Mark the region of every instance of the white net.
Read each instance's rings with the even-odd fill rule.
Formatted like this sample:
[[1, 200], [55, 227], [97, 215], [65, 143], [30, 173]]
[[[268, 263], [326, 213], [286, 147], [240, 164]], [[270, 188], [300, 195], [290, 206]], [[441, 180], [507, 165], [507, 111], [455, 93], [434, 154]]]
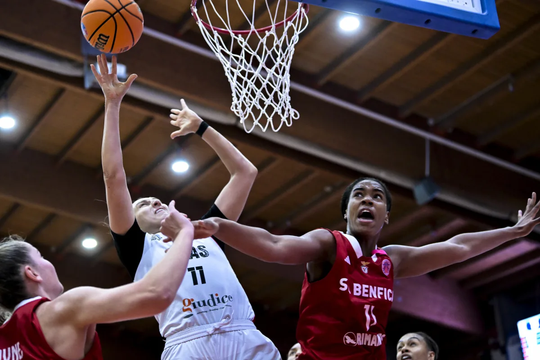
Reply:
[[[299, 35], [308, 25], [306, 5], [299, 3], [297, 10], [291, 13], [293, 9], [287, 9], [287, 0], [277, 0], [277, 5], [271, 0], [264, 0], [264, 4], [257, 8], [255, 0], [248, 16], [237, 0], [226, 0], [225, 9], [220, 11], [226, 16], [221, 16], [216, 8], [223, 4], [216, 4], [211, 0], [198, 0], [203, 2], [199, 10], [202, 16], [198, 12], [196, 7], [192, 5], [192, 11], [204, 38], [223, 66], [232, 90], [232, 102], [231, 109], [239, 118], [246, 132], [250, 133], [257, 125], [265, 132], [269, 127], [276, 132], [284, 125], [291, 126], [293, 121], [299, 118], [299, 113], [290, 105], [290, 69], [295, 47], [299, 40]], [[244, 27], [248, 30], [240, 31], [232, 29], [230, 11], [233, 6], [245, 17]], [[254, 27], [261, 8], [266, 7], [268, 13], [265, 19], [270, 19], [270, 25], [258, 30]]]

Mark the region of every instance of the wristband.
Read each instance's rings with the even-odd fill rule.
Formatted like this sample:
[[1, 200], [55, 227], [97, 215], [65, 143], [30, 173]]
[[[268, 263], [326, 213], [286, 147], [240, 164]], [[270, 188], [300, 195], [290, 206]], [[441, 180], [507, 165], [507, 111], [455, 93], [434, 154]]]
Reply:
[[196, 134], [202, 137], [204, 133], [207, 129], [210, 126], [204, 121], [202, 121], [197, 131], [196, 130]]

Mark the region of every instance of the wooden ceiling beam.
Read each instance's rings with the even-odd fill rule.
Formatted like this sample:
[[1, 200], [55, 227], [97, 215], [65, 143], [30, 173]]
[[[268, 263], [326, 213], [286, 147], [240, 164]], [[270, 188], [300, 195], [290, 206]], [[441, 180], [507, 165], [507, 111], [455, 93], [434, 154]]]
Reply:
[[485, 146], [491, 142], [495, 141], [511, 129], [524, 123], [530, 119], [540, 116], [540, 105], [530, 109], [528, 109], [518, 114], [512, 116], [498, 125], [494, 128], [488, 132], [484, 134], [478, 138], [477, 143], [480, 146]]
[[128, 184], [131, 186], [139, 186], [143, 185], [148, 176], [167, 158], [176, 152], [181, 151], [181, 150], [190, 138], [189, 136], [184, 136], [177, 138], [163, 151], [158, 155], [142, 170], [138, 174], [128, 179]]
[[524, 255], [506, 262], [494, 268], [485, 271], [461, 282], [462, 286], [466, 289], [472, 289], [494, 282], [506, 276], [508, 276], [524, 269], [540, 264], [540, 248]]
[[[452, 127], [460, 118], [460, 116], [465, 114], [472, 109], [477, 108], [496, 95], [503, 91], [514, 92], [526, 82], [532, 81], [540, 71], [540, 59], [536, 59], [511, 74], [503, 76], [497, 80], [444, 114], [434, 119], [433, 124], [436, 128], [444, 130]], [[484, 145], [482, 140], [478, 140], [480, 145]]]
[[309, 20], [309, 25], [300, 35], [299, 42], [296, 47], [298, 48], [301, 44], [306, 43], [316, 34], [316, 29], [333, 14], [336, 13], [328, 9], [323, 9], [314, 16]]
[[11, 216], [15, 214], [20, 207], [21, 206], [19, 203], [15, 202], [4, 214], [0, 219], [0, 228], [8, 221]]
[[58, 216], [54, 213], [50, 213], [30, 232], [26, 238], [26, 239], [31, 241], [52, 223], [57, 217]]
[[383, 37], [395, 28], [399, 24], [383, 20], [368, 33], [362, 37], [326, 66], [318, 73], [316, 81], [319, 86], [323, 85], [337, 73], [363, 52], [370, 48], [377, 40]]
[[457, 218], [452, 220], [432, 231], [411, 241], [406, 245], [413, 246], [417, 247], [441, 241], [442, 240], [447, 240], [456, 234], [460, 232], [468, 223], [467, 221], [461, 218]]
[[[11, 85], [14, 81], [17, 76], [18, 75], [14, 72], [11, 72], [7, 77], [1, 84], [2, 84], [0, 87], [0, 99], [7, 95], [7, 93]], [[3, 71], [6, 72], [10, 72], [7, 70]]]
[[247, 210], [241, 220], [243, 222], [247, 222], [258, 216], [258, 215], [279, 202], [283, 199], [289, 196], [304, 186], [318, 176], [319, 172], [309, 169], [304, 171], [280, 187], [251, 208]]
[[459, 66], [441, 78], [432, 85], [425, 89], [413, 98], [400, 107], [399, 112], [402, 117], [407, 116], [416, 110], [418, 107], [434, 97], [439, 95], [459, 80], [473, 73], [482, 67], [496, 56], [503, 53], [536, 31], [540, 26], [540, 14], [537, 14], [513, 31], [492, 44], [484, 50]]
[[69, 157], [77, 148], [88, 135], [93, 128], [99, 124], [100, 120], [104, 118], [104, 110], [100, 109], [89, 119], [69, 141], [57, 156], [58, 159], [56, 165], [59, 166], [66, 161]]
[[[177, 36], [181, 36], [183, 35], [190, 30], [193, 24], [195, 24], [195, 21], [191, 13], [191, 8], [188, 8], [184, 13], [179, 21], [175, 24], [176, 32]], [[201, 0], [197, 1], [196, 6], [197, 10], [199, 10], [203, 4], [204, 0]]]
[[47, 103], [45, 107], [33, 122], [30, 128], [22, 135], [18, 141], [17, 147], [17, 151], [22, 151], [32, 138], [36, 134], [46, 121], [46, 120], [62, 101], [66, 94], [66, 88], [62, 87], [56, 92], [51, 100]]
[[221, 160], [218, 156], [215, 156], [195, 172], [192, 172], [189, 177], [182, 182], [176, 189], [171, 192], [170, 199], [176, 199], [184, 195], [189, 193], [196, 187], [198, 182], [204, 178], [210, 175], [216, 170], [220, 167], [223, 166]]
[[62, 259], [66, 255], [67, 251], [72, 244], [83, 236], [87, 233], [91, 231], [93, 227], [91, 224], [86, 223], [81, 225], [77, 230], [70, 235], [59, 245], [53, 248], [53, 250], [56, 254], [56, 259]]
[[391, 83], [402, 76], [408, 71], [412, 69], [457, 36], [452, 34], [438, 32], [428, 40], [396, 63], [383, 73], [359, 90], [357, 94], [357, 101], [363, 102], [372, 96], [375, 92], [383, 89]]
[[418, 221], [434, 215], [434, 210], [429, 206], [421, 206], [398, 219], [394, 221], [391, 216], [388, 225], [384, 226], [381, 235], [381, 239], [379, 245], [380, 246], [388, 245], [390, 239], [398, 234], [403, 232], [413, 224]]
[[[540, 151], [540, 142], [537, 140], [533, 140], [533, 141], [529, 143], [524, 145], [515, 151], [513, 157], [516, 161], [523, 159], [529, 155], [532, 155]], [[538, 117], [538, 113], [533, 116]]]
[[344, 181], [338, 181], [313, 196], [313, 197], [294, 210], [284, 216], [273, 225], [272, 230], [274, 232], [282, 232], [296, 223], [312, 215], [318, 211], [324, 206], [328, 206], [329, 202], [333, 202], [335, 200], [335, 196], [341, 194], [344, 190], [348, 183]]

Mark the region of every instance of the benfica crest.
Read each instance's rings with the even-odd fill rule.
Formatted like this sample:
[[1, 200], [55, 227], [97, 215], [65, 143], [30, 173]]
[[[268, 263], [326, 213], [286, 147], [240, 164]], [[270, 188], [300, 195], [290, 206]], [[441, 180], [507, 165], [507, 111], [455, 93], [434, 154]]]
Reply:
[[366, 274], [368, 273], [368, 268], [369, 262], [361, 261], [362, 266], [361, 267], [362, 271]]

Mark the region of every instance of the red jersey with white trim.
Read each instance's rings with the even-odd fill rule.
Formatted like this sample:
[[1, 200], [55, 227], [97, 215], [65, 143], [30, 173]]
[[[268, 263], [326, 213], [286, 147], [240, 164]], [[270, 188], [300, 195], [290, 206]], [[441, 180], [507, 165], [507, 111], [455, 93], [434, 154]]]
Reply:
[[385, 329], [393, 299], [393, 265], [388, 255], [382, 249], [375, 249], [370, 256], [363, 256], [361, 248], [356, 238], [338, 231], [331, 231], [336, 241], [336, 258], [331, 270], [323, 279], [310, 283], [305, 273], [300, 302], [300, 313], [297, 328], [297, 338], [302, 348], [303, 352], [298, 359], [353, 360], [365, 359], [374, 360], [386, 360], [385, 346], [386, 342]]
[[[0, 326], [0, 359], [21, 360], [65, 360], [54, 352], [45, 339], [40, 325], [35, 312], [38, 306], [50, 300], [40, 297], [25, 301], [18, 305], [15, 310], [10, 319]], [[103, 360], [99, 337], [96, 333], [90, 350], [82, 360]]]

